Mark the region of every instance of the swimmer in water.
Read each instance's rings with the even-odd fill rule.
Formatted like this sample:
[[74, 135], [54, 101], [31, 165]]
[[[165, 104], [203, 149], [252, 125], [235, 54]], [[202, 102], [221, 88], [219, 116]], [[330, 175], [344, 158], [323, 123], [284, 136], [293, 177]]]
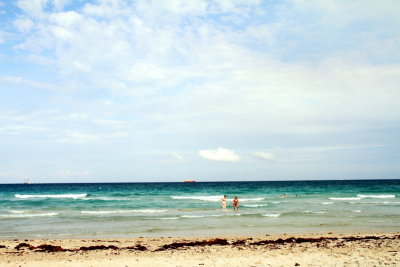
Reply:
[[234, 197], [232, 204], [233, 202], [233, 208], [234, 210], [238, 210], [239, 208], [239, 200], [237, 196], [235, 196], [235, 199]]
[[227, 210], [226, 205], [226, 195], [225, 195], [221, 198], [221, 202], [222, 210], [225, 211]]

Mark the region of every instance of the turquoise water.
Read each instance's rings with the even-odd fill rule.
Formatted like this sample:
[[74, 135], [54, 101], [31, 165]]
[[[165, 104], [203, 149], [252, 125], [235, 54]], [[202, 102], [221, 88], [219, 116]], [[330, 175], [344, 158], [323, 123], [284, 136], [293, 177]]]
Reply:
[[[320, 233], [329, 231], [336, 232], [371, 232], [400, 231], [400, 180], [359, 180], [355, 181], [296, 181], [274, 182], [220, 182], [198, 183], [113, 183], [91, 184], [0, 184], [0, 239], [27, 238], [124, 237], [151, 236], [200, 236], [299, 233], [309, 232]], [[220, 199], [225, 193], [228, 197], [228, 212], [221, 211]], [[240, 202], [240, 211], [232, 211], [231, 199], [238, 195]], [[282, 193], [288, 197], [281, 198]]]

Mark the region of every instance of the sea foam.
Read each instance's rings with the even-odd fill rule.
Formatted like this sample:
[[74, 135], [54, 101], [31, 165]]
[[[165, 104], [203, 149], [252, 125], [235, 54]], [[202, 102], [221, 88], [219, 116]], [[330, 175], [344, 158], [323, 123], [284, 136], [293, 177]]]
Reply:
[[219, 215], [213, 214], [211, 215], [183, 215], [179, 217], [184, 218], [199, 218], [214, 217], [221, 217], [226, 215], [221, 214]]
[[24, 199], [35, 198], [69, 198], [76, 199], [83, 198], [87, 196], [87, 194], [68, 194], [46, 195], [29, 195], [15, 194], [15, 197], [18, 198]]
[[333, 197], [328, 198], [331, 200], [336, 200], [341, 201], [339, 200], [344, 201], [348, 201], [361, 200], [361, 197], [345, 197], [341, 198]]
[[261, 201], [265, 199], [266, 198], [250, 198], [246, 199], [240, 199], [238, 200], [242, 202], [253, 201]]
[[269, 205], [266, 204], [249, 204], [245, 205], [242, 206], [246, 207], [256, 208], [259, 207], [265, 207]]
[[24, 210], [10, 210], [9, 212], [13, 214], [23, 214], [28, 212], [30, 211]]
[[82, 214], [114, 214], [131, 213], [156, 213], [167, 212], [167, 210], [158, 210], [148, 209], [145, 209], [141, 210], [113, 210], [95, 211], [81, 211]]
[[[187, 199], [192, 200], [197, 200], [208, 201], [217, 202], [221, 201], [222, 196], [171, 196], [172, 199], [187, 200]], [[261, 201], [265, 199], [266, 198], [245, 198], [243, 199], [239, 199], [240, 202], [257, 201]], [[227, 199], [227, 201], [231, 201], [234, 199]]]
[[382, 202], [383, 204], [388, 205], [399, 205], [400, 203], [400, 202], [391, 202], [386, 201]]
[[46, 213], [39, 213], [23, 214], [25, 213], [19, 214], [12, 214], [0, 215], [0, 217], [7, 218], [22, 218], [39, 217], [44, 217], [55, 216], [59, 214], [54, 212], [53, 212], [50, 212]]
[[81, 199], [84, 200], [93, 200], [110, 201], [125, 201], [140, 200], [140, 198], [123, 197], [104, 197], [98, 196], [100, 197], [86, 197]]
[[203, 215], [183, 215], [180, 217], [185, 218], [203, 218], [207, 216]]
[[328, 199], [333, 200], [351, 201], [359, 200], [367, 198], [377, 198], [381, 199], [390, 198], [395, 198], [396, 196], [392, 194], [382, 195], [370, 195], [358, 194], [357, 197], [331, 197]]
[[395, 198], [396, 196], [391, 194], [389, 195], [366, 195], [360, 194], [358, 195], [357, 196], [357, 197], [364, 198]]
[[312, 214], [325, 214], [328, 212], [324, 211], [311, 211], [307, 210], [305, 211], [301, 211], [301, 213]]
[[262, 214], [262, 216], [267, 217], [279, 217], [282, 215], [278, 213], [276, 214], [272, 214], [266, 213], [268, 214]]
[[172, 199], [187, 200], [187, 199], [196, 200], [208, 201], [217, 202], [221, 200], [222, 196], [171, 196]]
[[157, 219], [164, 220], [177, 220], [181, 218], [179, 217], [166, 217], [164, 218], [159, 218]]
[[350, 204], [369, 205], [399, 205], [400, 203], [400, 202], [392, 201], [385, 201], [381, 202], [376, 201], [372, 202], [349, 202]]

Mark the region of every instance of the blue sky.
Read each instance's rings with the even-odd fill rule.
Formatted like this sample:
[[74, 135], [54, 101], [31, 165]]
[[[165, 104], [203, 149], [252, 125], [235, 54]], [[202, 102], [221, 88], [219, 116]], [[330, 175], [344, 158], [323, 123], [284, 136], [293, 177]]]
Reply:
[[400, 1], [311, 1], [291, 0], [283, 1], [233, 0], [217, 1], [195, 0], [190, 1], [176, 0], [131, 1], [123, 0], [81, 1], [63, 0], [0, 0], [0, 183], [20, 182], [27, 178], [34, 182], [93, 182], [180, 181], [188, 177], [201, 181], [232, 180], [364, 179], [400, 178], [400, 16]]

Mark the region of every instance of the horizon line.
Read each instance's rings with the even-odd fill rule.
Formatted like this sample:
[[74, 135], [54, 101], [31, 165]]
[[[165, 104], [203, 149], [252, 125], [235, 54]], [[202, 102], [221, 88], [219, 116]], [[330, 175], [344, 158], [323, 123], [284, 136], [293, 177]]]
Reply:
[[[366, 181], [389, 180], [400, 180], [400, 178], [379, 178], [361, 179], [355, 178], [347, 179], [341, 178], [339, 179], [319, 179], [285, 180], [227, 180], [205, 181], [197, 181], [194, 183], [219, 183], [242, 182], [292, 182], [325, 181]], [[124, 181], [117, 182], [30, 182], [27, 184], [23, 182], [19, 183], [0, 183], [0, 185], [19, 185], [23, 184], [27, 185], [34, 184], [112, 184], [145, 183], [184, 183], [184, 181], [138, 181], [134, 182]]]

